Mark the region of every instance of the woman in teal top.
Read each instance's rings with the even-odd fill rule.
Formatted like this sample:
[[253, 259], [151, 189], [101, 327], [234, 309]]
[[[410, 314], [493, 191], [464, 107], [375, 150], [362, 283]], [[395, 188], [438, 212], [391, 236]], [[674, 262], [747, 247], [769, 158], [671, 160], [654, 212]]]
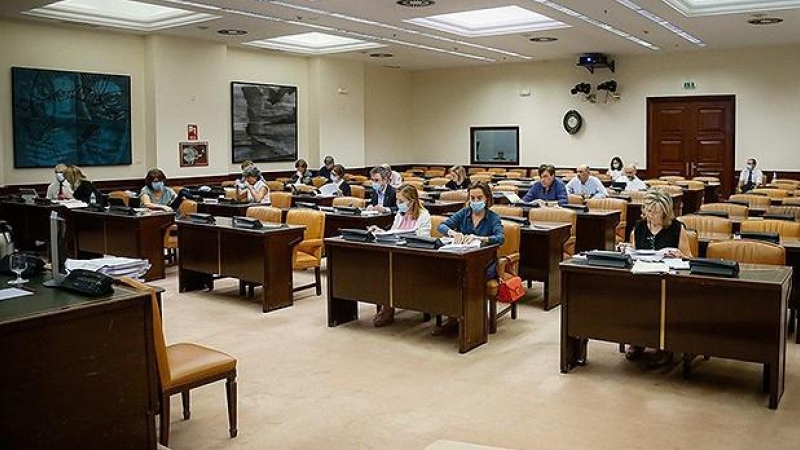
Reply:
[[165, 185], [166, 177], [163, 171], [157, 168], [151, 168], [148, 172], [145, 178], [145, 186], [141, 189], [140, 196], [140, 202], [142, 206], [152, 209], [167, 211], [171, 211], [174, 209], [171, 206], [178, 196], [173, 190]]

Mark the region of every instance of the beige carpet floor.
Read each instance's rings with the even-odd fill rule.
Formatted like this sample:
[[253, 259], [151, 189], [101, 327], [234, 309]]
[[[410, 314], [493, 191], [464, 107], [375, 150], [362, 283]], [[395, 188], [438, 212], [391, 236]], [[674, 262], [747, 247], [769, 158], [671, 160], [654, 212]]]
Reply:
[[[316, 298], [312, 289], [295, 294], [295, 306], [263, 315], [259, 302], [239, 296], [236, 280], [219, 280], [212, 292], [177, 293], [176, 268], [170, 268], [168, 278], [154, 284], [167, 288], [163, 303], [167, 343], [190, 341], [227, 351], [239, 360], [239, 437], [228, 438], [223, 382], [192, 391], [192, 418], [184, 422], [180, 412], [180, 396], [173, 396], [170, 449], [398, 449], [461, 448], [458, 443], [514, 449], [619, 449], [636, 448], [773, 449], [800, 448], [800, 346], [790, 342], [787, 347], [786, 391], [778, 411], [767, 409], [767, 395], [760, 392], [761, 366], [719, 359], [697, 363], [692, 381], [682, 379], [679, 365], [654, 371], [625, 360], [615, 344], [590, 342], [589, 364], [564, 375], [559, 372], [559, 308], [545, 313], [537, 300], [542, 288], [533, 286], [516, 322], [505, 318], [487, 344], [461, 356], [454, 338], [430, 337], [431, 323], [422, 323], [420, 313], [400, 311], [394, 325], [376, 330], [371, 323], [374, 306], [361, 305], [359, 321], [334, 328], [327, 327], [325, 295]], [[311, 280], [310, 272], [295, 274], [295, 285]]]

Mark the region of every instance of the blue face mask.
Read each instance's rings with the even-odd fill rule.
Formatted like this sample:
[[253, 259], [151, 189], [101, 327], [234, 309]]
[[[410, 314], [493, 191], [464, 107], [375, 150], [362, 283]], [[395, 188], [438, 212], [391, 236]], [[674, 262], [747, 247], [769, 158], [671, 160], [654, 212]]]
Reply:
[[479, 212], [483, 211], [486, 205], [486, 201], [470, 201], [470, 206], [474, 212]]
[[406, 213], [409, 209], [409, 205], [406, 201], [406, 203], [398, 203], [397, 205], [398, 211], [402, 213]]
[[155, 191], [159, 191], [163, 190], [164, 186], [164, 182], [162, 181], [155, 181], [151, 183], [152, 189]]
[[377, 191], [381, 191], [383, 187], [382, 183], [373, 181], [372, 185], [373, 189]]

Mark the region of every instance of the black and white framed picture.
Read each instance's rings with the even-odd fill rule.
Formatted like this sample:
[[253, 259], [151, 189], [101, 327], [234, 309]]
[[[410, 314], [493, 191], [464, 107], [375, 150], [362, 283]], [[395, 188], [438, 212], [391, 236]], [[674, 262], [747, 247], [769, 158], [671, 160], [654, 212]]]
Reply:
[[298, 130], [297, 115], [297, 88], [293, 86], [270, 85], [239, 82], [231, 82], [232, 119], [232, 159], [234, 163], [240, 163], [248, 159], [257, 162], [293, 161], [297, 159], [298, 150], [297, 145]]
[[519, 165], [519, 126], [493, 126], [489, 127], [470, 127], [471, 165], [487, 164], [500, 165]]

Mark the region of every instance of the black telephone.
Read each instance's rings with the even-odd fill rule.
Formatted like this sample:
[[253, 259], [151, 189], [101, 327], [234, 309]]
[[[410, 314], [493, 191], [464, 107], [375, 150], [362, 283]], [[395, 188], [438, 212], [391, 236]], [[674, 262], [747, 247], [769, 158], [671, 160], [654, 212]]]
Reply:
[[113, 278], [98, 272], [91, 271], [83, 269], [75, 269], [69, 273], [59, 285], [60, 288], [88, 296], [96, 297], [109, 295], [113, 293]]
[[361, 213], [361, 209], [357, 207], [339, 206], [335, 207], [334, 206], [334, 211], [338, 214], [344, 215], [359, 216]]
[[232, 223], [235, 228], [252, 229], [262, 229], [263, 225], [261, 221], [254, 218], [237, 216], [233, 218]]
[[37, 197], [33, 199], [33, 203], [36, 205], [42, 205], [42, 206], [54, 204], [53, 203], [52, 199], [44, 198]]
[[216, 223], [216, 221], [213, 215], [201, 213], [192, 213], [187, 216], [189, 220], [194, 223], [206, 224], [210, 224], [212, 225]]
[[119, 214], [128, 215], [132, 216], [136, 214], [136, 212], [133, 207], [124, 206], [120, 206], [114, 205], [109, 207], [109, 212], [112, 213]]

